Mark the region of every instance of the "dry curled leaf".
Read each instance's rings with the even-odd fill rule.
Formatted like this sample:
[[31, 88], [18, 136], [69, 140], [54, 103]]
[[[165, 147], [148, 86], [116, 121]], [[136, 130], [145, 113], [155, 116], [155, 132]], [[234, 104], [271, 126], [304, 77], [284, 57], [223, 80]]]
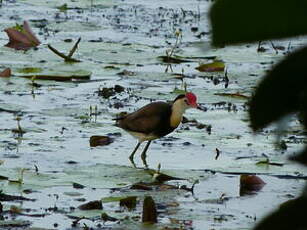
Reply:
[[16, 49], [17, 50], [28, 50], [29, 48], [39, 46], [40, 42], [31, 29], [27, 21], [24, 21], [23, 25], [17, 25], [13, 27], [7, 28], [4, 30], [7, 34], [9, 38], [9, 42], [5, 46]]
[[11, 69], [9, 68], [4, 69], [0, 74], [0, 77], [10, 77], [11, 75]]
[[240, 178], [240, 194], [242, 195], [250, 193], [248, 192], [253, 192], [260, 191], [266, 183], [259, 177], [255, 175], [241, 175]]
[[107, 145], [113, 142], [113, 139], [107, 136], [91, 136], [90, 139], [90, 145], [91, 147], [102, 146]]

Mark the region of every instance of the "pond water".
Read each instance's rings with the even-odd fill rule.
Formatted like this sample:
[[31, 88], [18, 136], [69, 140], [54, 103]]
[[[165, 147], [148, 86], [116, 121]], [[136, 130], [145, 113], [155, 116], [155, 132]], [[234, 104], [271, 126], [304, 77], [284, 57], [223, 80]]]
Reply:
[[[65, 229], [83, 229], [87, 226], [97, 229], [252, 229], [259, 220], [284, 202], [299, 195], [305, 183], [307, 170], [287, 159], [301, 149], [305, 141], [300, 123], [292, 117], [286, 134], [281, 137], [288, 149], [281, 150], [276, 147], [276, 127], [272, 126], [255, 135], [249, 127], [247, 99], [265, 72], [285, 55], [285, 51], [275, 51], [269, 43], [263, 43], [266, 52], [257, 52], [258, 43], [217, 49], [210, 46], [210, 25], [206, 16], [212, 2], [195, 0], [139, 1], [135, 0], [109, 1], [96, 0], [52, 1], [25, 0], [21, 1], [3, 1], [0, 11], [0, 31], [27, 20], [42, 43], [38, 48], [26, 51], [17, 51], [4, 46], [9, 40], [4, 32], [0, 33], [0, 69], [12, 68], [13, 77], [0, 79], [0, 161], [0, 176], [7, 177], [0, 181], [0, 190], [6, 194], [25, 197], [32, 200], [2, 201], [4, 221], [0, 221], [0, 229]], [[160, 163], [162, 173], [188, 180], [176, 180], [164, 183], [174, 187], [156, 187], [152, 190], [131, 189], [131, 185], [140, 182], [152, 182], [154, 178], [143, 169], [139, 153], [134, 157], [138, 168], [133, 168], [128, 157], [137, 141], [114, 125], [113, 118], [121, 111], [131, 112], [154, 100], [173, 100], [179, 92], [184, 91], [184, 85], [197, 95], [199, 103], [206, 111], [188, 110], [185, 115], [186, 119], [198, 121], [185, 123], [168, 136], [155, 141], [149, 148], [147, 161], [150, 168], [156, 170]], [[19, 76], [35, 74], [28, 69], [34, 69], [43, 75], [91, 74], [90, 79], [64, 82], [49, 80], [34, 80], [40, 87], [33, 87], [30, 80]], [[158, 223], [154, 225], [142, 225], [141, 220], [143, 197], [152, 195], [158, 209]], [[266, 184], [260, 191], [247, 194], [240, 193], [240, 174], [257, 174]], [[229, 84], [225, 88], [225, 72], [200, 72], [194, 68], [210, 61], [212, 57], [225, 62]], [[47, 48], [48, 44], [67, 54], [79, 36], [81, 41], [74, 57], [82, 61], [77, 63], [66, 63]], [[169, 65], [158, 58], [174, 47], [177, 30], [181, 30], [182, 38], [174, 52], [178, 57], [190, 61]], [[90, 147], [89, 140], [93, 135], [108, 135], [115, 140], [107, 146]], [[115, 197], [137, 196], [137, 204], [133, 210], [123, 209]], [[102, 200], [103, 210], [80, 210], [77, 206], [93, 200]], [[125, 87], [123, 91], [106, 98], [100, 95], [103, 88], [113, 88], [116, 84]], [[302, 45], [307, 39], [301, 38], [291, 41], [290, 52]], [[102, 212], [119, 220], [114, 222], [101, 220]], [[184, 189], [173, 189], [184, 185], [191, 188], [194, 181], [198, 181], [192, 193]], [[273, 41], [287, 49], [289, 40]], [[23, 136], [18, 134], [16, 117], [19, 117]], [[267, 159], [281, 165], [256, 164]], [[90, 115], [90, 108], [97, 108], [95, 114]], [[221, 154], [216, 160], [217, 148]], [[13, 182], [22, 177], [22, 183]], [[78, 189], [74, 182], [84, 186]], [[67, 3], [65, 10], [58, 9]], [[80, 219], [77, 224], [73, 224], [76, 218]]]

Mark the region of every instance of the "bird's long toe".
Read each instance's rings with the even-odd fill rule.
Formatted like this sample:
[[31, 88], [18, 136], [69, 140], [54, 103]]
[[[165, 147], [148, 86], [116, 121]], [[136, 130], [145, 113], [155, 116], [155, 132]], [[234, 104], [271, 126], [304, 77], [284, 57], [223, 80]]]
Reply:
[[136, 168], [136, 164], [135, 164], [133, 155], [131, 155], [130, 154], [129, 159], [134, 168]]
[[145, 167], [145, 169], [148, 169], [148, 165], [146, 159], [147, 155], [146, 157], [146, 152], [145, 154], [143, 153], [142, 152], [141, 158]]

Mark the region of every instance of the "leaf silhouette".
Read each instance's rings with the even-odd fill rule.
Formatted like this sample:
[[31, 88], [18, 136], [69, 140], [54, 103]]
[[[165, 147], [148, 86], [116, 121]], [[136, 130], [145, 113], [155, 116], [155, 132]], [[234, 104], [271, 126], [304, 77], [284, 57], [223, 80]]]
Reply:
[[290, 160], [292, 160], [300, 163], [306, 166], [307, 166], [307, 147], [305, 146], [304, 150], [300, 153], [294, 156], [290, 157]]
[[251, 0], [253, 1], [239, 0], [234, 1], [226, 0], [216, 0], [210, 11], [210, 16], [212, 27], [213, 45], [220, 45], [246, 42], [250, 42], [275, 38], [281, 38], [299, 35], [302, 34], [307, 34], [307, 16], [306, 11], [307, 5], [307, 1], [303, 0], [281, 0], [277, 1], [273, 0]]
[[303, 197], [299, 197], [299, 198], [292, 200], [289, 201], [281, 205], [280, 209], [274, 212], [262, 220], [254, 229], [255, 230], [266, 230], [270, 229], [287, 230], [291, 229], [292, 230], [296, 230], [307, 229], [306, 215], [305, 212], [307, 204], [307, 198]]
[[272, 122], [278, 120], [288, 114], [299, 111], [304, 114], [307, 107], [307, 67], [306, 63], [307, 57], [307, 46], [295, 52], [276, 65], [263, 79], [258, 86], [253, 97], [251, 98], [249, 113], [251, 122], [251, 126], [255, 131], [266, 126]]

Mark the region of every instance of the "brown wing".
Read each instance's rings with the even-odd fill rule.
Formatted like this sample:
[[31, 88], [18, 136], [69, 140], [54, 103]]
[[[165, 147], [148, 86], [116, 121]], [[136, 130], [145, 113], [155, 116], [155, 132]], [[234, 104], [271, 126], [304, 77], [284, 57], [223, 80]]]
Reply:
[[169, 124], [169, 119], [171, 112], [171, 105], [167, 103], [163, 102], [155, 102], [149, 104], [130, 114], [118, 121], [118, 126], [128, 131], [139, 132], [148, 134], [151, 133], [158, 133], [155, 131], [168, 128]]

